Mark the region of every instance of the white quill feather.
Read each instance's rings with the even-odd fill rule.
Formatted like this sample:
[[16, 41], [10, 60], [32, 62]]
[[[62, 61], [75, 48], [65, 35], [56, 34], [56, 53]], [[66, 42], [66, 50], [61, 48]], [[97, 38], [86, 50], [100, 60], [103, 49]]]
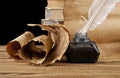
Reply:
[[97, 27], [106, 19], [108, 15], [115, 7], [117, 2], [120, 2], [120, 0], [94, 0], [89, 10], [88, 15], [88, 19], [87, 24], [86, 22], [84, 29], [83, 27], [82, 32], [80, 29], [79, 33], [84, 34], [86, 34], [88, 30], [93, 30]]

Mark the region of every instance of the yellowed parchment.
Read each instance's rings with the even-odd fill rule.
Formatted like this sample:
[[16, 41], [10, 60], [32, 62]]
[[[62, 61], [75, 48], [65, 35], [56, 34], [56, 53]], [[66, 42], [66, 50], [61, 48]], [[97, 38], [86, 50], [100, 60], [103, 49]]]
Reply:
[[[99, 60], [103, 60], [112, 61], [112, 59], [120, 60], [120, 9], [119, 11], [120, 7], [120, 3], [118, 3], [111, 13], [110, 13], [105, 21], [103, 21], [103, 23], [93, 31], [88, 31], [88, 35], [89, 37], [92, 41], [96, 41], [97, 44], [101, 54]], [[80, 21], [80, 15], [85, 16], [87, 19], [88, 15], [88, 10], [90, 6], [91, 5], [93, 0], [65, 0], [64, 11], [64, 16], [65, 22], [64, 20], [65, 27], [66, 25], [70, 33], [70, 39], [72, 40], [76, 32], [80, 30], [82, 27]]]
[[42, 35], [35, 37], [32, 33], [27, 31], [14, 39], [9, 42], [6, 46], [6, 50], [9, 55], [16, 60], [20, 59], [23, 60], [28, 63], [38, 65], [47, 65], [52, 64], [59, 60], [60, 61], [65, 52], [66, 51], [70, 41], [69, 37], [69, 33], [67, 29], [66, 29], [64, 25], [39, 25], [38, 23], [37, 27], [38, 26], [47, 31], [48, 31], [48, 35]]

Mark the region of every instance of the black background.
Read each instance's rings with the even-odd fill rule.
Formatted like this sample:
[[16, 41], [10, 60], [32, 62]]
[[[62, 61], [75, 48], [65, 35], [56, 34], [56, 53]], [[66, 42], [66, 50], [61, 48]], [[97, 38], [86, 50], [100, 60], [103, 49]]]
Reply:
[[0, 44], [6, 45], [4, 44], [6, 44], [11, 40], [15, 38], [26, 31], [30, 31], [37, 36], [41, 34], [45, 33], [47, 32], [42, 32], [40, 28], [38, 27], [28, 27], [27, 24], [30, 23], [35, 23], [39, 24], [41, 23], [41, 19], [45, 18], [45, 7], [48, 5], [47, 0], [5, 0], [1, 2], [0, 1], [1, 8], [0, 6], [1, 10], [0, 17], [1, 21], [0, 28]]

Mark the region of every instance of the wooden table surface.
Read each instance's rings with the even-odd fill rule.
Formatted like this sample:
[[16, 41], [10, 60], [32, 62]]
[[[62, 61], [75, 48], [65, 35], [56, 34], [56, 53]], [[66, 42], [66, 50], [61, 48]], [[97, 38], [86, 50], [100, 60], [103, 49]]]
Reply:
[[97, 63], [89, 64], [76, 64], [74, 63], [75, 64], [64, 62], [66, 61], [56, 62], [55, 64], [48, 66], [36, 66], [30, 65], [22, 61], [19, 61], [19, 62], [9, 58], [9, 57], [5, 50], [5, 46], [0, 46], [0, 78], [120, 78], [120, 61], [117, 61], [113, 60], [115, 61], [104, 62], [100, 61], [100, 62], [98, 61]]

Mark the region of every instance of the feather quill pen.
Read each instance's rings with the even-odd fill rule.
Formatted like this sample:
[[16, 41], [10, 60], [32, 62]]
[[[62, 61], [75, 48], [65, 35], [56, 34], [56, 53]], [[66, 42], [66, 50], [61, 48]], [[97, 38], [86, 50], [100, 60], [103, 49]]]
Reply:
[[109, 13], [113, 10], [118, 2], [120, 2], [120, 0], [94, 0], [90, 8], [89, 9], [88, 16], [88, 20], [89, 21], [85, 22], [85, 25], [83, 29], [78, 32], [79, 33], [83, 36], [85, 36], [88, 30], [93, 30], [99, 26], [107, 17]]
[[79, 21], [81, 22], [81, 25], [85, 26], [79, 31], [75, 34], [75, 36], [71, 42], [70, 43], [68, 49], [66, 53], [67, 58], [69, 62], [82, 63], [80, 62], [85, 63], [93, 63], [97, 62], [98, 58], [100, 54], [99, 49], [98, 49], [96, 44], [93, 40], [92, 42], [88, 37], [87, 39], [87, 31], [89, 30], [93, 30], [97, 27], [106, 19], [108, 15], [113, 9], [116, 5], [116, 3], [120, 2], [120, 0], [94, 0], [90, 8], [89, 9], [88, 16], [88, 20], [86, 20], [86, 18], [82, 16], [80, 17], [84, 20]]

